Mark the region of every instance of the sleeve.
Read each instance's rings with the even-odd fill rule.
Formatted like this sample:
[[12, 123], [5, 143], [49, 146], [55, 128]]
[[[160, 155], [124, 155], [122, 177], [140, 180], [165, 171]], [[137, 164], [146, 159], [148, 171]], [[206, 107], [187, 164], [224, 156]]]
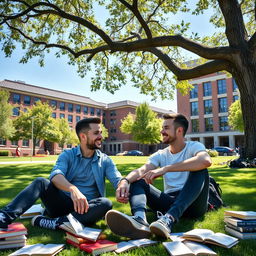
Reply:
[[58, 158], [55, 164], [55, 165], [52, 170], [49, 177], [50, 180], [55, 176], [59, 174], [61, 174], [66, 177], [67, 172], [68, 168], [68, 156], [66, 152], [65, 151], [61, 153]]
[[152, 164], [156, 167], [160, 167], [160, 152], [158, 151], [156, 152], [150, 156], [148, 160], [148, 164]]
[[192, 155], [194, 156], [198, 153], [202, 151], [206, 151], [206, 150], [205, 146], [201, 143], [199, 142], [197, 142], [193, 144], [191, 148]]
[[107, 179], [109, 180], [115, 189], [116, 189], [119, 182], [122, 177], [121, 173], [118, 171], [116, 166], [110, 157], [107, 157], [105, 160], [105, 171]]

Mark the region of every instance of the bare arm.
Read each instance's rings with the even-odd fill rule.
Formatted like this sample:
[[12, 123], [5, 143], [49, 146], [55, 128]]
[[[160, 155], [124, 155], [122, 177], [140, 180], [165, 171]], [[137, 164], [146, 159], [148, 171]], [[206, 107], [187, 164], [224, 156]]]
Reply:
[[73, 200], [74, 206], [74, 210], [80, 214], [82, 214], [88, 211], [89, 206], [86, 198], [79, 190], [77, 187], [72, 184], [61, 174], [57, 174], [51, 180], [56, 187], [61, 190], [66, 191], [71, 193], [71, 199]]
[[144, 176], [140, 177], [145, 179], [147, 183], [152, 184], [153, 180], [158, 177], [163, 175], [168, 172], [191, 171], [196, 171], [208, 168], [212, 164], [211, 159], [207, 152], [203, 151], [199, 151], [195, 156], [185, 160], [181, 162], [159, 168], [160, 169], [151, 170], [143, 175]]

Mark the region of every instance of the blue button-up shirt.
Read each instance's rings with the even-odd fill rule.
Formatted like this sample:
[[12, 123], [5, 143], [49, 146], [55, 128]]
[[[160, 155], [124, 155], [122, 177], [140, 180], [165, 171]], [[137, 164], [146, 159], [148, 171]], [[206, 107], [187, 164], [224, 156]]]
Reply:
[[[58, 174], [62, 174], [71, 184], [76, 185], [81, 192], [86, 196], [85, 188], [80, 188], [78, 184], [74, 184], [76, 177], [84, 171], [84, 158], [81, 152], [80, 146], [67, 150], [63, 151], [58, 158], [54, 167], [53, 168], [49, 178], [51, 180], [54, 176]], [[116, 189], [119, 182], [122, 177], [120, 173], [113, 162], [110, 157], [103, 153], [99, 150], [95, 150], [92, 160], [91, 164], [93, 177], [92, 177], [95, 181], [99, 194], [101, 197], [105, 196], [105, 177], [109, 180], [114, 187]]]

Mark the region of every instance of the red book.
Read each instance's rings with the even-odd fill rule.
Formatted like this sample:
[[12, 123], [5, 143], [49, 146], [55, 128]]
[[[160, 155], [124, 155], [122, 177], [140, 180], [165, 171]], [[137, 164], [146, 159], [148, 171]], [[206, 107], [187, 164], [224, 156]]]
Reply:
[[25, 235], [27, 234], [27, 230], [25, 226], [21, 223], [11, 223], [13, 224], [9, 224], [7, 229], [0, 229], [0, 238], [4, 238], [8, 237], [21, 235]]
[[98, 240], [95, 242], [84, 243], [80, 244], [80, 245], [68, 239], [66, 239], [67, 243], [68, 243], [78, 248], [83, 251], [87, 251], [85, 252], [90, 253], [93, 255], [96, 255], [107, 252], [112, 251], [117, 249], [117, 243], [107, 240]]

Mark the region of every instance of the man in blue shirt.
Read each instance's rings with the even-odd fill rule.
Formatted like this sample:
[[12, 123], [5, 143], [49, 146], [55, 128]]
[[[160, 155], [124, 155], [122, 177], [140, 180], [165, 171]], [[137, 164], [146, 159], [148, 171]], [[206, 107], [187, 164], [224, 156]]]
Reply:
[[102, 130], [100, 125], [101, 119], [96, 117], [94, 118], [87, 118], [79, 121], [76, 125], [76, 132], [80, 141], [80, 145], [69, 150], [65, 150], [59, 157], [50, 175], [49, 179], [41, 178], [37, 178], [14, 198], [7, 206], [0, 210], [0, 228], [5, 228], [35, 203], [37, 199], [41, 199], [46, 209], [46, 213], [50, 218], [43, 216], [37, 216], [32, 219], [32, 225], [53, 229], [55, 229], [66, 220], [66, 216], [70, 213], [83, 224], [86, 225], [94, 223], [102, 218], [108, 210], [112, 209], [112, 202], [105, 197], [105, 177], [109, 180], [116, 190], [118, 184], [121, 180], [121, 176], [112, 160], [105, 154], [100, 151], [102, 140]]

